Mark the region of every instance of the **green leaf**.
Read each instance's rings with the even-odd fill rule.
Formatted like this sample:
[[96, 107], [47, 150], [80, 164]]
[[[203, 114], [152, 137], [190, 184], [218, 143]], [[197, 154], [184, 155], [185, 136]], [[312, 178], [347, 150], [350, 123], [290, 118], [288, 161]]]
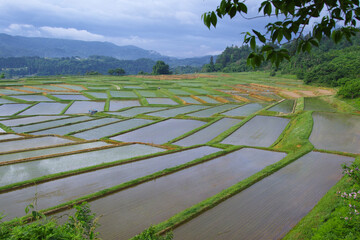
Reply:
[[270, 2], [267, 2], [264, 8], [264, 15], [266, 15], [270, 16], [272, 11], [272, 7]]
[[235, 6], [232, 6], [229, 11], [228, 13], [231, 19], [232, 18], [236, 15], [237, 10]]
[[[248, 10], [247, 7], [244, 3], [239, 3], [238, 5], [238, 9], [239, 13], [241, 11], [245, 13], [246, 15]], [[240, 8], [240, 11], [239, 10]]]
[[270, 51], [274, 49], [275, 48], [269, 45], [264, 45], [261, 50], [261, 52], [266, 52]]
[[265, 37], [263, 36], [265, 35], [263, 35], [259, 32], [253, 29], [252, 31], [256, 34], [259, 40], [263, 43], [267, 42], [266, 41]]
[[250, 42], [250, 46], [254, 51], [256, 47], [256, 41], [254, 36], [252, 37], [251, 38]]
[[213, 13], [212, 11], [211, 16], [211, 24], [215, 27], [216, 27], [217, 21], [217, 17], [214, 11]]

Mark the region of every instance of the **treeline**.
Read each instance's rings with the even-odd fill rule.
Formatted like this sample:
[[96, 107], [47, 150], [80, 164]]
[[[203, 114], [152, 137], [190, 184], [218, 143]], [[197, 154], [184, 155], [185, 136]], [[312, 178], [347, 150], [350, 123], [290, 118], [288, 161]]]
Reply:
[[[324, 38], [320, 43], [318, 48], [314, 48], [310, 53], [296, 53], [297, 44], [294, 42], [285, 46], [289, 51], [292, 56], [290, 62], [284, 61], [277, 70], [266, 61], [260, 68], [262, 70], [268, 70], [276, 72], [297, 74], [300, 79], [304, 79], [305, 83], [313, 83], [330, 86], [342, 86], [347, 79], [359, 78], [360, 74], [360, 33], [349, 42], [344, 40], [337, 45], [329, 39]], [[250, 47], [245, 45], [241, 47], [234, 46], [226, 48], [217, 58], [213, 66], [211, 62], [203, 66], [202, 71], [207, 72], [215, 71], [228, 72], [237, 72], [252, 71], [254, 69], [246, 64], [248, 55], [251, 51]]]
[[89, 72], [97, 72], [103, 74], [108, 74], [109, 69], [123, 68], [127, 74], [136, 74], [141, 71], [150, 73], [154, 64], [155, 66], [155, 61], [149, 59], [127, 60], [119, 60], [115, 58], [102, 56], [92, 56], [85, 59], [77, 57], [53, 58], [27, 57], [18, 57], [0, 58], [0, 67], [2, 74], [3, 72], [8, 79], [15, 76], [21, 76], [36, 75], [40, 76], [53, 75], [83, 75]]

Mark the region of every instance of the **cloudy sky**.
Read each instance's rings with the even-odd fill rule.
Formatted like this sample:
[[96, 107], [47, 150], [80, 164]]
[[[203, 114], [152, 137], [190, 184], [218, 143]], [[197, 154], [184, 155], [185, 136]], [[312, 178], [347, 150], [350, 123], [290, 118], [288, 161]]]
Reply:
[[[227, 18], [219, 21], [216, 29], [207, 29], [201, 19], [202, 13], [216, 9], [221, 0], [93, 0], [0, 0], [0, 32], [15, 35], [33, 37], [43, 37], [73, 39], [91, 41], [106, 41], [121, 45], [134, 45], [149, 50], [154, 50], [164, 55], [179, 57], [189, 57], [220, 54], [228, 46], [242, 44], [243, 35], [241, 33], [256, 28], [262, 30], [268, 19], [260, 19], [248, 21], [238, 17], [232, 20]], [[256, 16], [259, 0], [250, 0], [248, 4], [250, 16]]]

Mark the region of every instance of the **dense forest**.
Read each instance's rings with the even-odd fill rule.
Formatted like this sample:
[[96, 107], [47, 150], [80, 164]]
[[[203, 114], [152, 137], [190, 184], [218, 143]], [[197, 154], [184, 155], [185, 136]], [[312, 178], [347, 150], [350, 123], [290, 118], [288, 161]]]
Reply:
[[[297, 45], [295, 41], [285, 46], [291, 54], [291, 60], [283, 62], [277, 69], [268, 62], [263, 63], [261, 67], [254, 70], [267, 70], [271, 71], [273, 76], [277, 72], [295, 74], [307, 84], [315, 84], [334, 87], [343, 86], [349, 89], [353, 89], [349, 97], [353, 97], [360, 96], [360, 33], [353, 37], [351, 42], [344, 40], [336, 45], [332, 40], [324, 38], [320, 43], [318, 48], [314, 48], [310, 53], [296, 53]], [[241, 47], [235, 46], [227, 47], [217, 58], [216, 62], [203, 65], [202, 72], [213, 72], [217, 71], [226, 72], [236, 72], [253, 71], [254, 69], [247, 65], [247, 57], [251, 50], [249, 46], [246, 45]], [[344, 91], [340, 91], [340, 94], [346, 95]]]

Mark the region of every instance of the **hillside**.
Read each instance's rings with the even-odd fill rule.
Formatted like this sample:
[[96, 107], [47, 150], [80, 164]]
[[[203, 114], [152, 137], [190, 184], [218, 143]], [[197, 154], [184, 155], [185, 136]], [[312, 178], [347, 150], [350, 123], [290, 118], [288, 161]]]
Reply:
[[164, 56], [155, 51], [143, 49], [132, 45], [124, 46], [119, 46], [109, 42], [89, 41], [59, 39], [47, 38], [31, 37], [13, 36], [1, 33], [0, 34], [0, 57], [6, 58], [11, 57], [32, 57], [55, 58], [73, 57], [84, 58], [88, 58], [93, 55], [112, 57], [121, 60], [135, 60], [143, 58], [154, 60], [162, 60], [168, 63], [171, 67], [184, 66], [200, 67], [209, 62], [210, 56], [197, 57], [181, 59], [172, 57]]

